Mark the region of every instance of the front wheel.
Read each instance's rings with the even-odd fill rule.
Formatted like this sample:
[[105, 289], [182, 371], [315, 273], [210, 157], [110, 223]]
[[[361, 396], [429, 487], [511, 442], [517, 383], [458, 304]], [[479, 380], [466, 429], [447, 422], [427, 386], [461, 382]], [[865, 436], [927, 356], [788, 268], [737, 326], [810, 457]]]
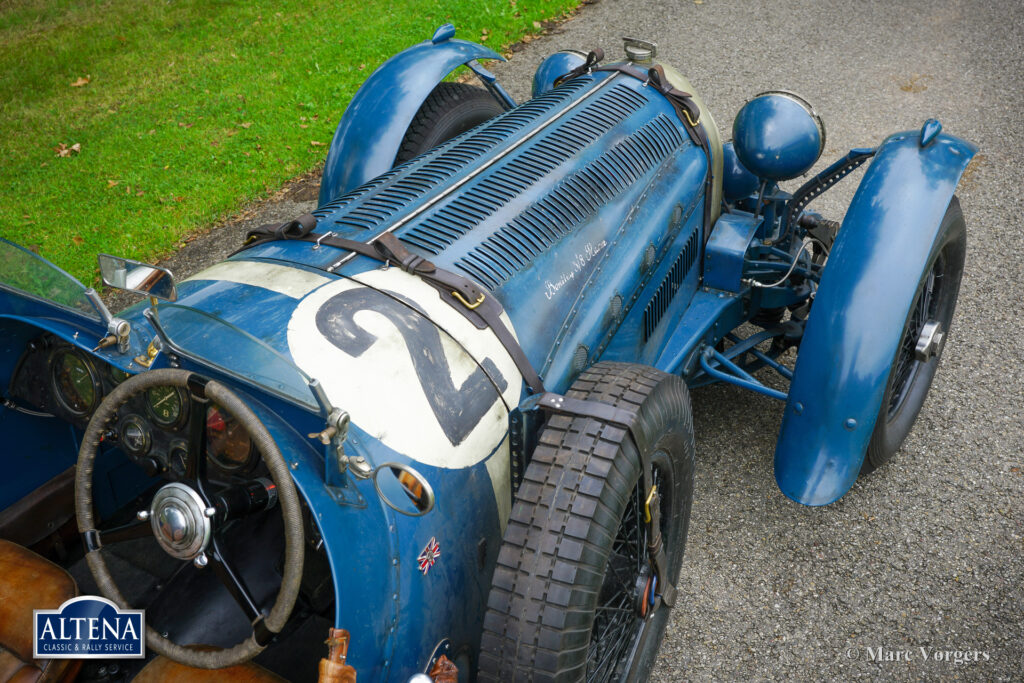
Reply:
[[649, 492], [642, 489], [641, 452], [649, 458], [660, 501], [661, 529], [670, 582], [677, 583], [685, 546], [693, 493], [694, 441], [689, 395], [684, 381], [651, 368], [618, 363], [599, 363], [583, 373], [568, 392], [569, 397], [597, 400], [636, 412], [635, 442], [620, 428], [585, 417], [552, 416], [541, 436], [516, 497], [492, 582], [480, 651], [480, 679], [487, 681], [610, 681], [646, 679], [654, 663], [670, 610], [656, 596], [661, 593], [647, 553], [648, 527], [644, 522], [644, 508]]
[[863, 463], [861, 473], [868, 473], [887, 463], [897, 451], [909, 433], [921, 409], [935, 374], [950, 327], [962, 277], [966, 251], [966, 226], [958, 199], [954, 195], [944, 216], [927, 265], [923, 271], [888, 378], [882, 403]]

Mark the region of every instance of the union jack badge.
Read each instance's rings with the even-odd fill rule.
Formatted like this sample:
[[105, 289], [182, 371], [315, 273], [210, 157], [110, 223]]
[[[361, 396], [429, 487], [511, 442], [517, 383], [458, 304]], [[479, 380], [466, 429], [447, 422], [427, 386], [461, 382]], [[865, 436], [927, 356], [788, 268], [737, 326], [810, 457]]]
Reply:
[[425, 576], [434, 564], [436, 560], [440, 557], [441, 553], [440, 547], [435, 537], [432, 537], [418, 557], [418, 568]]

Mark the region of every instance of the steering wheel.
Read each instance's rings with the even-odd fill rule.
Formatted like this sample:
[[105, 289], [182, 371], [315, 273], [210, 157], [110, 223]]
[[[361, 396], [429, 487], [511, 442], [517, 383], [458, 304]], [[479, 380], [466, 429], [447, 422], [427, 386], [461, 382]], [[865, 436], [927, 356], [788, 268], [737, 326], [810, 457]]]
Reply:
[[[221, 668], [242, 663], [261, 653], [274, 635], [282, 630], [294, 607], [299, 590], [303, 566], [303, 525], [298, 495], [284, 458], [263, 423], [239, 397], [224, 385], [182, 369], [149, 370], [124, 381], [105, 397], [89, 422], [79, 451], [75, 484], [77, 524], [86, 546], [86, 561], [103, 595], [123, 608], [129, 607], [110, 573], [102, 551], [104, 545], [153, 535], [167, 554], [212, 569], [253, 624], [252, 635], [227, 650], [203, 651], [185, 647], [164, 637], [147, 624], [145, 641], [152, 650], [187, 666], [208, 669]], [[264, 616], [236, 570], [222, 552], [215, 532], [228, 512], [218, 508], [213, 496], [214, 488], [206, 476], [207, 407], [211, 402], [233, 415], [252, 440], [271, 475], [284, 521], [285, 551], [283, 579], [270, 613]], [[192, 405], [187, 429], [189, 457], [184, 476], [159, 488], [147, 510], [140, 511], [137, 521], [106, 531], [97, 531], [93, 512], [92, 477], [99, 442], [119, 410], [128, 401], [152, 387], [171, 386], [186, 390]]]

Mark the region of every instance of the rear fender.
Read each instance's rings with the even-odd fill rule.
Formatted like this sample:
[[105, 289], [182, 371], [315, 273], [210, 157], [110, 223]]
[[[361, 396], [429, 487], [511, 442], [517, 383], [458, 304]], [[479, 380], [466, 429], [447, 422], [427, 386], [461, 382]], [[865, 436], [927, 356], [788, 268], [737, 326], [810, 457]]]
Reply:
[[[486, 47], [468, 41], [453, 39], [454, 27], [448, 24], [439, 28], [431, 39], [413, 46], [387, 60], [363, 84], [352, 99], [340, 121], [327, 155], [320, 189], [319, 202], [321, 206], [392, 168], [404, 135], [423, 102], [442, 79], [459, 66], [478, 59], [493, 59], [505, 61], [501, 55]], [[501, 99], [504, 93], [486, 70], [476, 66], [475, 70], [491, 92]]]
[[779, 488], [790, 498], [805, 505], [826, 505], [844, 495], [856, 480], [875, 424], [891, 367], [922, 272], [928, 262], [939, 227], [960, 178], [977, 147], [953, 136], [934, 133], [938, 123], [930, 121], [923, 130], [892, 135], [880, 146], [849, 207], [822, 278], [802, 341], [775, 452], [775, 475]]

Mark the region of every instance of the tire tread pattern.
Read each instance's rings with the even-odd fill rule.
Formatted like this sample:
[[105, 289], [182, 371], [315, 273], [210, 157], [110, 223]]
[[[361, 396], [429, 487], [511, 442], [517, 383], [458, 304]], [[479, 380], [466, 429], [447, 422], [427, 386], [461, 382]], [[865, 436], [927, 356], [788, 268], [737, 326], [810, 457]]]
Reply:
[[[423, 103], [408, 128], [396, 156], [395, 165], [409, 160], [444, 142], [455, 135], [437, 135], [439, 128], [447, 129], [454, 126], [456, 134], [504, 111], [498, 102], [485, 90], [465, 83], [440, 82]], [[456, 110], [460, 110], [455, 117]]]
[[[581, 680], [585, 674], [592, 613], [587, 604], [597, 598], [610, 548], [618, 530], [620, 515], [639, 476], [639, 456], [626, 430], [587, 417], [552, 416], [540, 438], [514, 503], [493, 577], [480, 649], [480, 681], [554, 681]], [[633, 430], [640, 435], [652, 433], [646, 424], [686, 416], [680, 426], [689, 436], [689, 453], [693, 454], [693, 432], [688, 393], [682, 380], [653, 368], [632, 364], [601, 362], [584, 371], [566, 395], [574, 398], [598, 400], [636, 411], [639, 419]], [[648, 402], [664, 386], [675, 391], [660, 391], [671, 400]]]

